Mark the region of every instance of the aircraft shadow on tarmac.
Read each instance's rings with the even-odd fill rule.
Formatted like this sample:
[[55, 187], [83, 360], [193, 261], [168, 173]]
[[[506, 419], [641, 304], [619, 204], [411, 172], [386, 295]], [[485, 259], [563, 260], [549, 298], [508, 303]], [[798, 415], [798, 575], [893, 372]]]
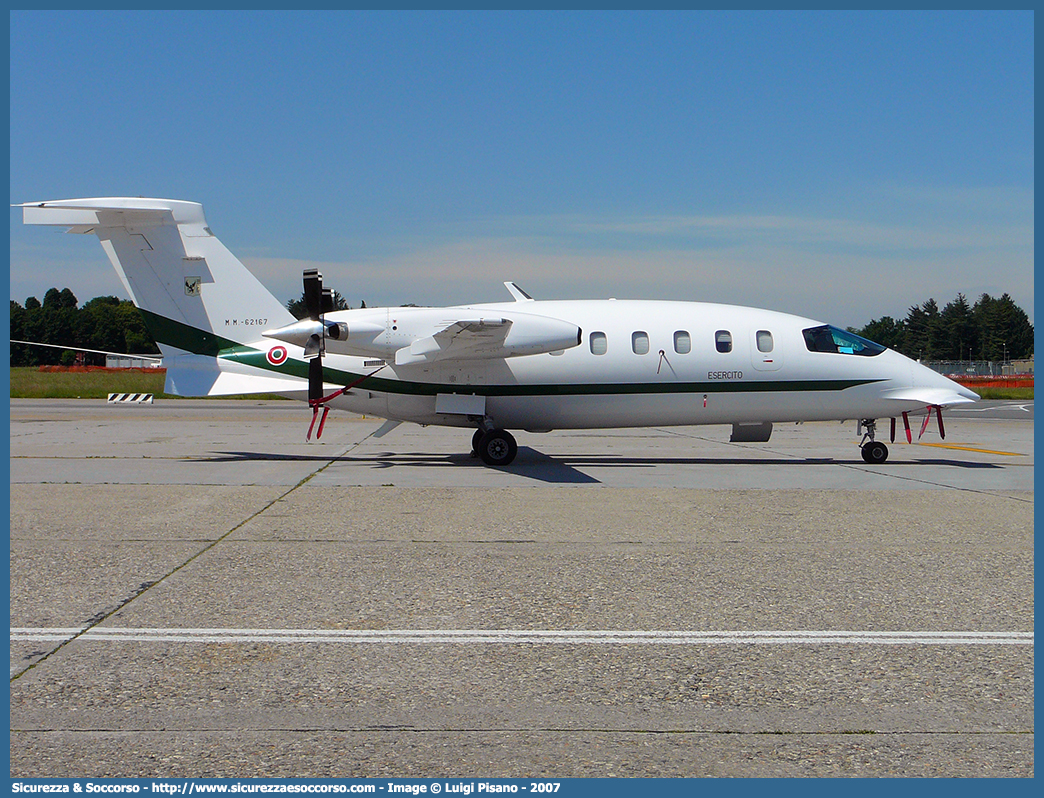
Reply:
[[[860, 459], [765, 457], [734, 458], [726, 457], [640, 457], [613, 455], [548, 455], [523, 445], [511, 466], [490, 469], [543, 482], [561, 484], [598, 484], [600, 480], [578, 469], [585, 468], [653, 468], [659, 466], [703, 466], [710, 467], [733, 466], [851, 466], [863, 469], [869, 467]], [[197, 461], [209, 463], [239, 463], [264, 461], [325, 463], [332, 462], [362, 464], [381, 469], [411, 467], [464, 467], [491, 468], [469, 453], [451, 453], [415, 452], [380, 452], [365, 456], [347, 455], [332, 457], [319, 455], [252, 452], [221, 452]], [[994, 463], [973, 462], [942, 458], [920, 459], [891, 462], [880, 467], [884, 472], [920, 466], [938, 466], [967, 469], [995, 469], [1003, 467]]]

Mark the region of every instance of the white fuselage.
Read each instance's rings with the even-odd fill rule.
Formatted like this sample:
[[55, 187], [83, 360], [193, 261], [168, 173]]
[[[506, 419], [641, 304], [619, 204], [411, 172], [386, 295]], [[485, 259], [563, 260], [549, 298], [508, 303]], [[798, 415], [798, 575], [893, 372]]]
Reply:
[[[336, 388], [376, 369], [381, 358], [389, 365], [331, 404], [358, 413], [425, 424], [474, 426], [474, 417], [435, 412], [438, 394], [485, 396], [485, 416], [499, 428], [532, 430], [772, 422], [890, 417], [926, 407], [934, 392], [945, 392], [968, 402], [977, 397], [946, 378], [889, 349], [873, 356], [809, 350], [801, 331], [823, 325], [811, 319], [760, 309], [697, 302], [600, 300], [595, 301], [531, 301], [443, 308], [386, 308], [328, 313], [326, 319], [384, 327], [384, 333], [368, 337], [371, 357], [339, 355], [329, 341], [324, 364], [329, 385]], [[536, 317], [571, 322], [581, 328], [580, 343], [557, 351], [525, 356], [441, 361], [395, 366], [393, 352], [417, 338], [428, 335], [453, 314], [505, 318]]]
[[[663, 425], [738, 424], [812, 420], [894, 418], [903, 413], [975, 401], [976, 394], [893, 351], [811, 319], [766, 310], [717, 304], [671, 301], [534, 301], [514, 283], [505, 284], [516, 301], [444, 308], [381, 308], [322, 313], [328, 305], [318, 270], [306, 270], [303, 281], [310, 318], [298, 322], [214, 236], [198, 203], [160, 199], [112, 197], [35, 202], [22, 205], [25, 223], [68, 227], [70, 232], [96, 235], [163, 352], [169, 393], [200, 396], [275, 392], [308, 400], [315, 411], [326, 404], [364, 414], [417, 423], [475, 427], [497, 437], [483, 451], [506, 448], [508, 455], [493, 462], [511, 462], [511, 438], [498, 434], [510, 429], [538, 430]], [[879, 449], [873, 456], [881, 463], [888, 454]]]

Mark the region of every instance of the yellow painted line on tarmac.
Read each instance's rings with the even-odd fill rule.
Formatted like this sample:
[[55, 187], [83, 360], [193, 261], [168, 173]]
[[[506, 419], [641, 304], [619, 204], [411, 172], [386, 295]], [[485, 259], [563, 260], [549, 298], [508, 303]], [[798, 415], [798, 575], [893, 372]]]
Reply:
[[920, 442], [913, 444], [915, 445], [974, 452], [1007, 456], [1025, 456], [1024, 454], [1001, 451], [991, 450], [966, 446], [950, 444], [934, 443], [925, 443]]

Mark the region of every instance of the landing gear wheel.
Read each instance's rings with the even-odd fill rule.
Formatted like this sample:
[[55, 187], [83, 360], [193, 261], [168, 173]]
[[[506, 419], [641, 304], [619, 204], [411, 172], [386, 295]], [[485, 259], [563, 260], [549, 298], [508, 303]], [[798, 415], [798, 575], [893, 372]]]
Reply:
[[480, 437], [477, 448], [478, 453], [485, 464], [492, 466], [505, 466], [511, 463], [517, 454], [517, 443], [508, 431], [495, 429], [485, 433]]
[[863, 460], [870, 464], [878, 464], [883, 463], [887, 460], [888, 454], [888, 447], [882, 442], [871, 441], [860, 448]]
[[472, 455], [478, 456], [481, 439], [485, 433], [485, 430], [478, 428], [472, 438]]

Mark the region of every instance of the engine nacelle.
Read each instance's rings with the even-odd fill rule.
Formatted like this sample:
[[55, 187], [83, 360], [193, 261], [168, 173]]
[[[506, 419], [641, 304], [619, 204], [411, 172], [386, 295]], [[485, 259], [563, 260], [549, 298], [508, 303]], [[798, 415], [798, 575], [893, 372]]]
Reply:
[[502, 346], [503, 357], [511, 357], [545, 353], [572, 348], [579, 345], [582, 340], [582, 331], [578, 325], [564, 320], [532, 315], [517, 315], [511, 321], [511, 327]]
[[345, 341], [349, 339], [349, 325], [344, 322], [330, 322], [326, 324], [326, 331], [327, 337], [336, 341]]
[[321, 320], [305, 319], [277, 329], [262, 332], [263, 336], [305, 348], [313, 336], [323, 337], [324, 331], [327, 338], [340, 342], [348, 341], [353, 337], [363, 341], [370, 341], [377, 335], [384, 332], [384, 327], [373, 323], [360, 321], [350, 324], [343, 322], [328, 322]]
[[318, 349], [322, 339], [326, 353], [382, 358], [398, 365], [411, 365], [451, 359], [465, 360], [511, 358], [573, 348], [581, 342], [580, 327], [569, 321], [511, 310], [486, 316], [477, 309], [463, 308], [424, 308], [402, 307], [335, 312], [325, 315], [319, 320], [305, 319], [280, 328], [263, 332], [264, 336], [306, 348]]

